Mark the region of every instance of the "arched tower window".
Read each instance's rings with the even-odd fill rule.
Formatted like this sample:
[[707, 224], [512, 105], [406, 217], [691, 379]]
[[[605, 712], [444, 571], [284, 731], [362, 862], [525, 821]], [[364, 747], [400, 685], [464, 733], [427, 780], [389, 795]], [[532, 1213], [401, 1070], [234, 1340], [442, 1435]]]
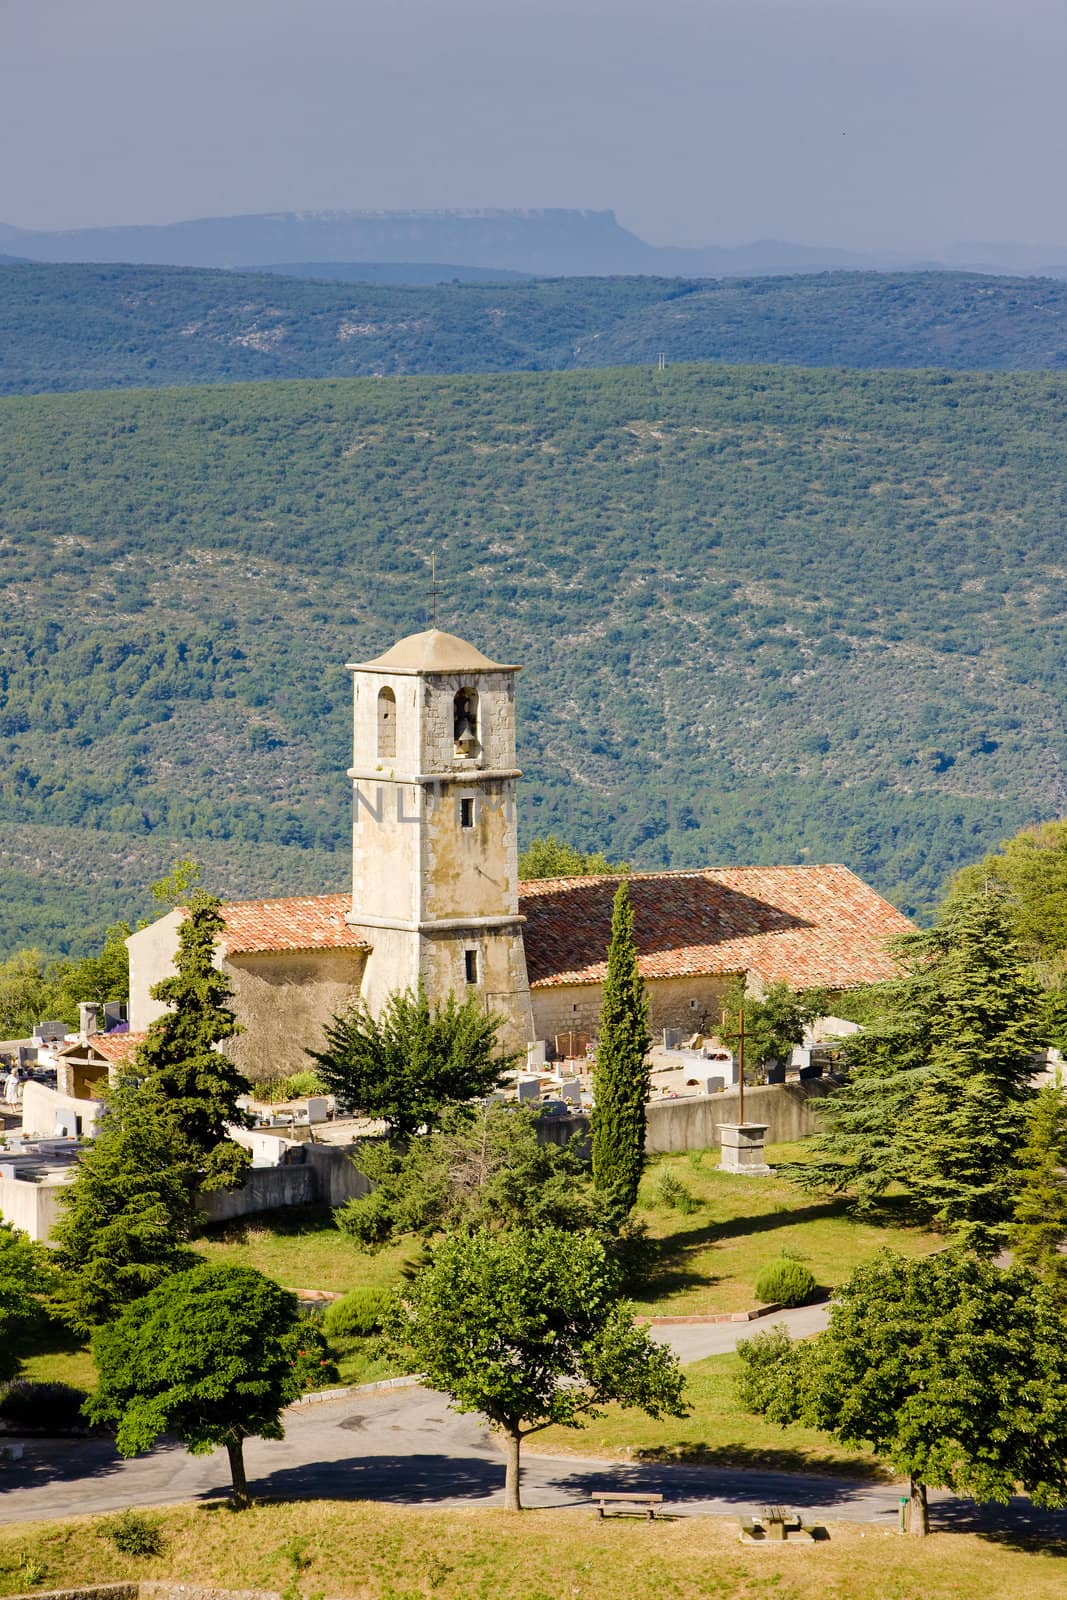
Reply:
[[454, 742], [457, 755], [471, 757], [477, 754], [480, 746], [478, 722], [478, 693], [472, 688], [462, 688], [454, 695]]
[[384, 686], [379, 692], [377, 704], [377, 753], [379, 758], [396, 756], [396, 699], [393, 689]]

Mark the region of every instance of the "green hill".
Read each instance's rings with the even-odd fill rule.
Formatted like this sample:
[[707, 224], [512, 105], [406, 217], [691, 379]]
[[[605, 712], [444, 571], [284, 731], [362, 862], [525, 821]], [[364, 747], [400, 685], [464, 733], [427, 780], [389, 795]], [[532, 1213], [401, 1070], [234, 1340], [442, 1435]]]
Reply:
[[724, 281], [630, 277], [411, 287], [384, 284], [316, 282], [276, 276], [169, 267], [25, 264], [0, 265], [4, 334], [0, 347], [0, 394], [263, 379], [535, 370], [657, 364], [662, 352], [668, 361], [780, 362], [813, 366], [1044, 369], [1067, 366], [1067, 283], [1049, 279], [1013, 279], [951, 273], [847, 273]]
[[1062, 550], [1067, 460], [1067, 377], [680, 366], [581, 373], [269, 384], [8, 399], [0, 402], [0, 566], [5, 622], [0, 644], [0, 872], [6, 900], [2, 944], [80, 945], [83, 927], [140, 910], [142, 889], [180, 848], [206, 858], [212, 883], [231, 895], [344, 885], [348, 870], [350, 685], [343, 666], [428, 623], [430, 551], [436, 548], [442, 624], [526, 669], [520, 679], [521, 836], [551, 831], [640, 865], [842, 859], [907, 908], [928, 906], [948, 873], [1030, 819], [1064, 812], [1067, 563]]

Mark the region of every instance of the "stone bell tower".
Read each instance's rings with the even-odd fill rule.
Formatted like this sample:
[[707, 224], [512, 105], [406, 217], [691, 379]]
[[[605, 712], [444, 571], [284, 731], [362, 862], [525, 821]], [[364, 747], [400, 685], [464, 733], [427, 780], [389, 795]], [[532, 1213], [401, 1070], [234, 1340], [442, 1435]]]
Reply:
[[362, 984], [363, 999], [375, 1013], [393, 992], [422, 983], [433, 1001], [475, 990], [487, 1007], [508, 1019], [503, 1041], [514, 1050], [533, 1038], [533, 1021], [518, 900], [514, 682], [518, 667], [493, 663], [468, 642], [436, 629], [405, 638], [372, 662], [348, 665], [354, 681], [354, 758], [350, 773], [354, 795], [352, 910], [347, 919], [371, 947]]

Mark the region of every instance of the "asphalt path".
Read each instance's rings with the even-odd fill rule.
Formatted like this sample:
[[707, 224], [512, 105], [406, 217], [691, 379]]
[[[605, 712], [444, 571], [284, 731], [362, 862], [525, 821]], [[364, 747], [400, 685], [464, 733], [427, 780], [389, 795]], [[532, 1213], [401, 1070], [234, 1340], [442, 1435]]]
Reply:
[[[443, 1396], [414, 1387], [357, 1394], [289, 1411], [284, 1441], [249, 1440], [246, 1449], [249, 1486], [255, 1497], [360, 1499], [427, 1508], [502, 1505], [503, 1455], [479, 1418], [451, 1413]], [[526, 1454], [522, 1478], [523, 1503], [531, 1507], [587, 1507], [594, 1489], [661, 1491], [672, 1516], [745, 1516], [771, 1502], [800, 1510], [808, 1523], [849, 1521], [894, 1527], [898, 1512], [900, 1488], [847, 1479], [746, 1470], [610, 1463], [577, 1457], [553, 1458]], [[121, 1461], [108, 1441], [27, 1443], [23, 1460], [0, 1466], [0, 1522], [43, 1520], [215, 1497], [229, 1490], [226, 1455], [191, 1456], [179, 1445], [164, 1445], [142, 1457]], [[1039, 1513], [1022, 1499], [1005, 1508], [979, 1508], [946, 1495], [932, 1496], [933, 1526], [1067, 1536], [1067, 1516]]]
[[793, 1337], [805, 1338], [823, 1331], [829, 1323], [829, 1302], [780, 1312], [767, 1317], [744, 1322], [709, 1323], [659, 1322], [649, 1327], [652, 1337], [672, 1348], [684, 1365], [710, 1356], [732, 1352], [739, 1342], [751, 1338], [762, 1329], [775, 1325], [784, 1325]]

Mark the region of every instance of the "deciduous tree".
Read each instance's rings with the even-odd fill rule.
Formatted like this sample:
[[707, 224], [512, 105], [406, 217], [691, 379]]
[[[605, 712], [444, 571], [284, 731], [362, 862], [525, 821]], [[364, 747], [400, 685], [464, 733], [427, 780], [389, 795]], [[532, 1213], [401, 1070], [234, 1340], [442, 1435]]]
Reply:
[[324, 1050], [308, 1052], [329, 1088], [368, 1116], [385, 1120], [391, 1132], [402, 1138], [437, 1127], [449, 1107], [490, 1093], [519, 1057], [500, 1052], [497, 1033], [504, 1019], [486, 1012], [478, 996], [472, 992], [459, 1002], [451, 992], [442, 1004], [432, 1007], [423, 988], [393, 994], [377, 1018], [361, 1002], [326, 1026]]
[[223, 1446], [228, 1452], [234, 1505], [242, 1507], [249, 1503], [242, 1445], [250, 1435], [278, 1439], [285, 1435], [280, 1411], [298, 1392], [299, 1309], [296, 1297], [250, 1267], [204, 1264], [167, 1279], [94, 1336], [93, 1351], [100, 1383], [85, 1407], [92, 1422], [117, 1424], [116, 1442], [120, 1455], [131, 1456], [149, 1450], [164, 1433], [176, 1436], [195, 1455]]
[[986, 1260], [954, 1250], [914, 1261], [887, 1251], [857, 1270], [834, 1298], [828, 1330], [809, 1343], [794, 1343], [783, 1329], [774, 1329], [738, 1347], [744, 1366], [738, 1394], [745, 1407], [783, 1425], [799, 1422], [828, 1431], [847, 1446], [869, 1445], [910, 1482], [911, 1533], [928, 1531], [927, 1488], [942, 1486], [975, 1499], [1007, 1502], [1021, 1485], [1040, 1506], [1067, 1504], [1067, 1328], [1048, 1290], [1026, 1269], [1001, 1270]]
[[579, 1154], [577, 1136], [564, 1147], [538, 1139], [538, 1113], [519, 1106], [489, 1105], [475, 1109], [459, 1106], [446, 1114], [440, 1127], [425, 1137], [404, 1142], [380, 1140], [366, 1143], [355, 1156], [356, 1166], [373, 1184], [369, 1194], [349, 1201], [335, 1213], [339, 1227], [370, 1249], [409, 1233], [429, 1234], [440, 1229], [484, 1224], [491, 1227], [594, 1226], [601, 1216], [591, 1191], [588, 1161]]
[[42, 1251], [25, 1233], [0, 1220], [0, 1381], [15, 1377], [20, 1365], [20, 1342], [39, 1317], [39, 1308], [35, 1295], [46, 1287], [49, 1275]]
[[533, 838], [519, 860], [519, 876], [524, 879], [540, 879], [575, 876], [610, 875], [629, 872], [629, 863], [611, 863], [602, 852], [585, 853], [551, 834], [546, 836]]
[[507, 1455], [505, 1501], [508, 1510], [520, 1510], [520, 1455], [522, 1439], [554, 1424], [578, 1428], [610, 1400], [656, 1415], [684, 1415], [684, 1380], [674, 1355], [638, 1327], [618, 1296], [618, 1271], [598, 1236], [547, 1228], [498, 1232], [486, 1230], [445, 1235], [434, 1248], [430, 1262], [399, 1295], [390, 1322], [392, 1336], [410, 1348], [413, 1361], [430, 1386], [448, 1394], [456, 1411], [481, 1413], [504, 1437]]

